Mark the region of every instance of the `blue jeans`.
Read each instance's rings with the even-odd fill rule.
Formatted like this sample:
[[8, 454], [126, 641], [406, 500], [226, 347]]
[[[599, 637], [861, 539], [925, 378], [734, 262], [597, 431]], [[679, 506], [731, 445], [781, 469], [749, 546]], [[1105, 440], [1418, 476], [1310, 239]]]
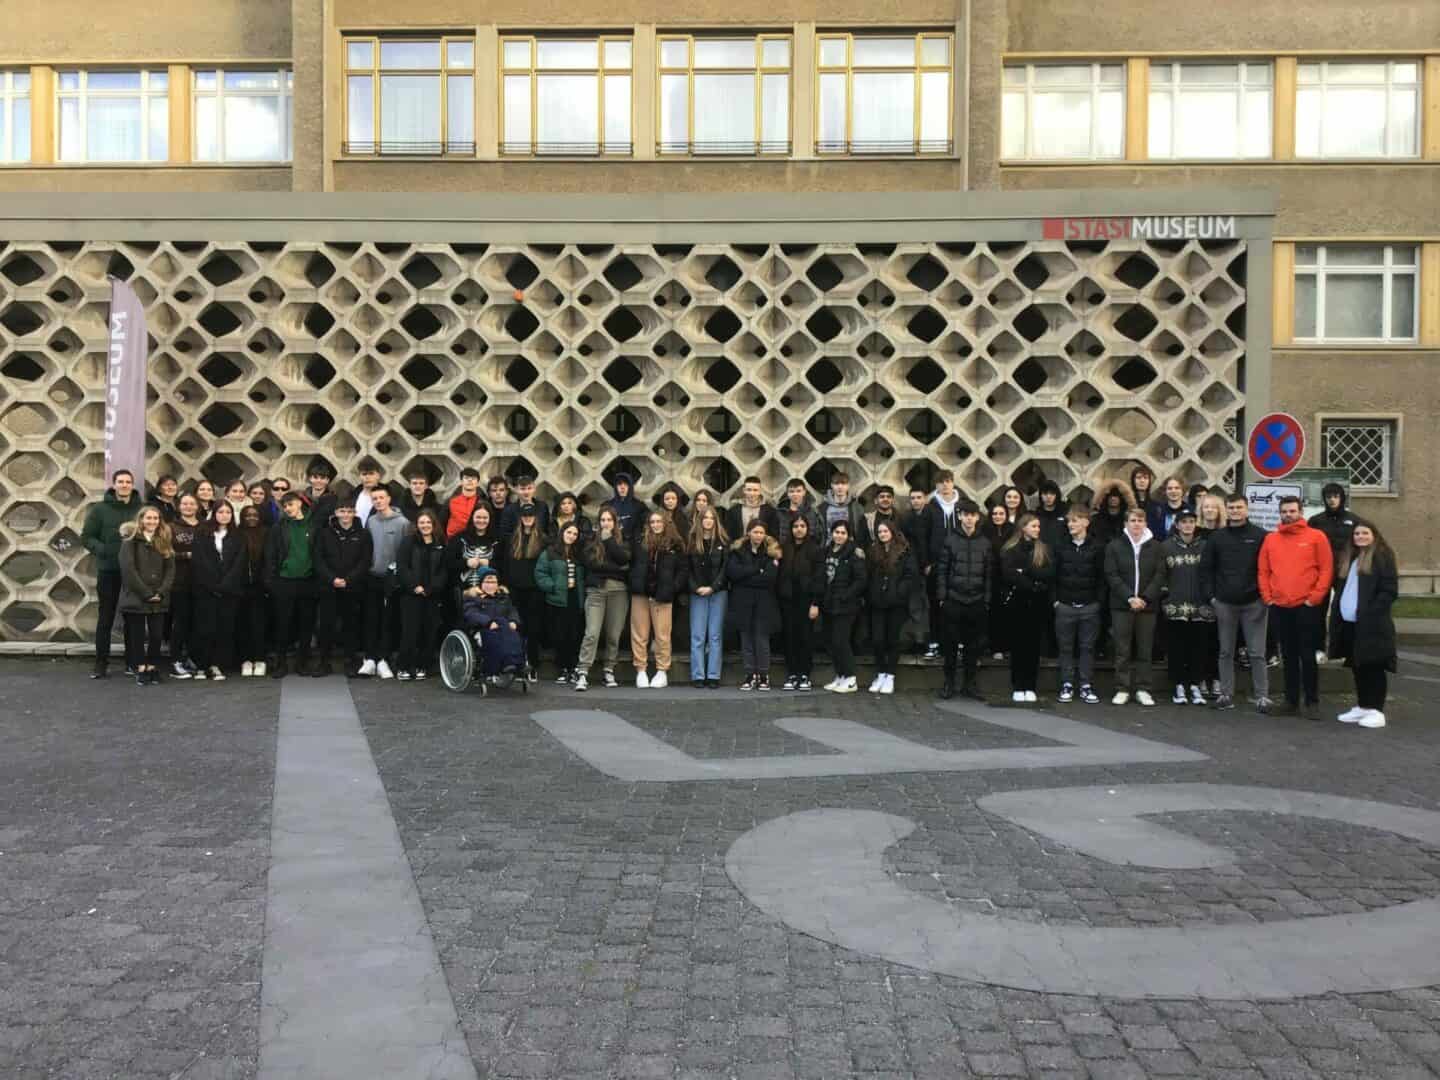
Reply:
[[707, 596], [700, 596], [692, 593], [689, 598], [691, 654], [691, 681], [703, 679], [719, 680], [721, 672], [723, 632], [728, 599], [728, 592], [720, 591]]

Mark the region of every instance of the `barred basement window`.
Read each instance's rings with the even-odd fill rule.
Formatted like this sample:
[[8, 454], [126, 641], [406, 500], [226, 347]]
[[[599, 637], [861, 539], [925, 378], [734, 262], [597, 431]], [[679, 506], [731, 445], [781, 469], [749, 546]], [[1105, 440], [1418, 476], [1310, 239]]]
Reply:
[[1343, 468], [1351, 470], [1351, 489], [1384, 492], [1394, 491], [1395, 422], [1390, 420], [1357, 420], [1339, 419], [1322, 422], [1321, 466], [1325, 468]]
[[475, 47], [472, 37], [426, 39], [398, 38], [350, 38], [345, 41], [346, 129], [345, 153], [353, 155], [474, 155]]
[[30, 77], [28, 71], [0, 71], [0, 164], [21, 164], [29, 162], [31, 138]]
[[951, 122], [951, 71], [953, 34], [927, 33], [899, 36], [821, 33], [818, 38], [818, 97], [816, 115], [816, 151], [823, 154], [947, 154], [952, 151]]
[[502, 155], [586, 155], [629, 156], [632, 152], [632, 43], [630, 37], [548, 38], [506, 36], [501, 39], [502, 79], [500, 111]]
[[1298, 244], [1295, 250], [1295, 337], [1296, 341], [1356, 343], [1414, 342], [1418, 320], [1418, 245]]
[[662, 36], [659, 42], [660, 65], [659, 150], [661, 154], [789, 154], [790, 146], [791, 41], [787, 35], [763, 35], [741, 38]]

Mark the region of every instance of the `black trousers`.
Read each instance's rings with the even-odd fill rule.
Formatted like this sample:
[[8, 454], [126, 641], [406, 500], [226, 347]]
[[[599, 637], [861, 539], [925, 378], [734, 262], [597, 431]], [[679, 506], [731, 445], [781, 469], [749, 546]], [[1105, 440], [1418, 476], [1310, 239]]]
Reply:
[[194, 616], [194, 629], [191, 659], [202, 670], [214, 666], [226, 670], [233, 667], [236, 641], [235, 627], [239, 604], [238, 598], [197, 590], [193, 594]]
[[170, 604], [170, 658], [174, 660], [190, 657], [193, 643], [195, 603], [194, 595], [187, 582], [176, 584], [172, 592]]
[[1011, 651], [1011, 609], [1004, 601], [1005, 590], [997, 585], [992, 591], [991, 601], [988, 612], [988, 632], [989, 646], [994, 653], [1005, 653]]
[[263, 661], [267, 654], [267, 639], [268, 605], [266, 595], [262, 589], [252, 588], [236, 601], [237, 605], [236, 629], [240, 639], [239, 656], [241, 661], [258, 662]]
[[814, 655], [814, 624], [809, 615], [810, 603], [808, 599], [781, 599], [782, 624], [787, 675], [808, 677], [812, 674]]
[[894, 607], [872, 608], [869, 613], [870, 636], [877, 672], [894, 675], [898, 662], [900, 647], [901, 632], [909, 616], [908, 606], [902, 605]]
[[402, 670], [414, 671], [433, 667], [443, 613], [441, 597], [416, 595], [412, 592], [401, 594], [402, 631], [399, 662]]
[[1011, 632], [1011, 674], [1012, 690], [1034, 692], [1037, 688], [1040, 656], [1045, 644], [1045, 625], [1053, 623], [1053, 608], [1048, 592], [1028, 592], [1017, 590], [1012, 596], [1009, 606], [1008, 622]]
[[938, 564], [925, 579], [925, 583], [929, 610], [929, 643], [939, 643], [942, 637], [943, 631], [941, 624], [942, 615], [938, 599], [936, 580], [938, 569]]
[[825, 618], [829, 629], [829, 649], [833, 665], [837, 676], [851, 677], [855, 676], [855, 666], [852, 639], [856, 622], [856, 615], [833, 615], [826, 614]]
[[[537, 589], [517, 589], [512, 591], [511, 595], [521, 617], [522, 633], [525, 639], [527, 663], [531, 668], [538, 668], [546, 629], [546, 605], [543, 594]], [[583, 603], [582, 606], [581, 620], [583, 636]], [[578, 654], [578, 640], [576, 646]]]
[[[546, 605], [545, 611], [549, 624], [549, 636], [554, 647], [556, 664], [560, 672], [579, 669], [579, 654], [585, 627], [584, 599], [578, 589], [568, 589], [567, 594], [567, 604], [563, 607]], [[534, 642], [539, 635], [535, 633], [529, 633], [527, 628], [527, 647]]]
[[1364, 665], [1354, 662], [1355, 640], [1355, 623], [1341, 622], [1342, 654], [1351, 660], [1353, 675], [1359, 707], [1383, 712], [1386, 701], [1388, 689], [1387, 662], [1383, 661]]
[[1170, 648], [1167, 660], [1169, 680], [1172, 685], [1194, 686], [1211, 677], [1208, 670], [1210, 643], [1216, 632], [1215, 624], [1198, 621], [1171, 620], [1167, 622]]
[[957, 652], [962, 652], [959, 661], [962, 665], [964, 686], [973, 686], [977, 677], [979, 655], [985, 645], [989, 614], [984, 603], [967, 604], [950, 601], [941, 608], [941, 645], [944, 675], [947, 681], [953, 681], [957, 666]]
[[316, 582], [312, 579], [299, 580], [279, 578], [272, 585], [271, 598], [275, 621], [275, 650], [277, 657], [283, 657], [291, 641], [297, 642], [298, 657], [302, 660], [309, 658], [316, 617]]
[[318, 596], [318, 619], [316, 634], [319, 657], [325, 661], [333, 654], [335, 643], [339, 640], [344, 656], [351, 657], [359, 654], [364, 623], [364, 595], [360, 584], [338, 588], [328, 584], [321, 584]]
[[111, 654], [112, 638], [122, 584], [121, 574], [117, 572], [100, 572], [97, 576], [98, 610], [95, 637], [96, 662], [108, 663]]
[[377, 660], [389, 660], [396, 650], [400, 617], [400, 593], [391, 588], [389, 577], [369, 574], [364, 580], [364, 653], [367, 658]]
[[1270, 610], [1270, 626], [1274, 629], [1283, 654], [1285, 681], [1285, 694], [1287, 702], [1293, 705], [1300, 703], [1302, 693], [1305, 703], [1318, 703], [1318, 672], [1315, 655], [1323, 622], [1322, 610], [1317, 607], [1282, 607], [1271, 605]]
[[123, 617], [127, 666], [138, 668], [143, 665], [157, 667], [160, 661], [165, 629], [165, 612], [151, 614], [141, 613], [125, 613]]

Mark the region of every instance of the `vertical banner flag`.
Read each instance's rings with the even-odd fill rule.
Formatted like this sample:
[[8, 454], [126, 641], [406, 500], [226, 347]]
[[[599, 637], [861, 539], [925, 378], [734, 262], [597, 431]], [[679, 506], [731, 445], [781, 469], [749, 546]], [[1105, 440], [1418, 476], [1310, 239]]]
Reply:
[[120, 279], [112, 278], [105, 404], [105, 455], [104, 480], [108, 484], [115, 470], [129, 469], [135, 477], [137, 491], [144, 491], [148, 336], [143, 305], [131, 287]]

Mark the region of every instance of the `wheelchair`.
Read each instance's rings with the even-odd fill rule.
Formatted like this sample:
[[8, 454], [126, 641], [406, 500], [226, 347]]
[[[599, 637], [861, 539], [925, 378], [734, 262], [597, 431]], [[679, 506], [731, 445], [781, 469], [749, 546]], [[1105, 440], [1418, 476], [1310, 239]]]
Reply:
[[506, 670], [488, 677], [480, 672], [483, 666], [483, 637], [480, 629], [462, 628], [450, 630], [441, 642], [438, 662], [439, 672], [442, 682], [448, 690], [459, 693], [478, 687], [483, 697], [493, 690], [508, 690], [518, 684], [522, 693], [528, 695], [529, 685], [525, 678], [525, 668], [522, 664], [517, 670]]

